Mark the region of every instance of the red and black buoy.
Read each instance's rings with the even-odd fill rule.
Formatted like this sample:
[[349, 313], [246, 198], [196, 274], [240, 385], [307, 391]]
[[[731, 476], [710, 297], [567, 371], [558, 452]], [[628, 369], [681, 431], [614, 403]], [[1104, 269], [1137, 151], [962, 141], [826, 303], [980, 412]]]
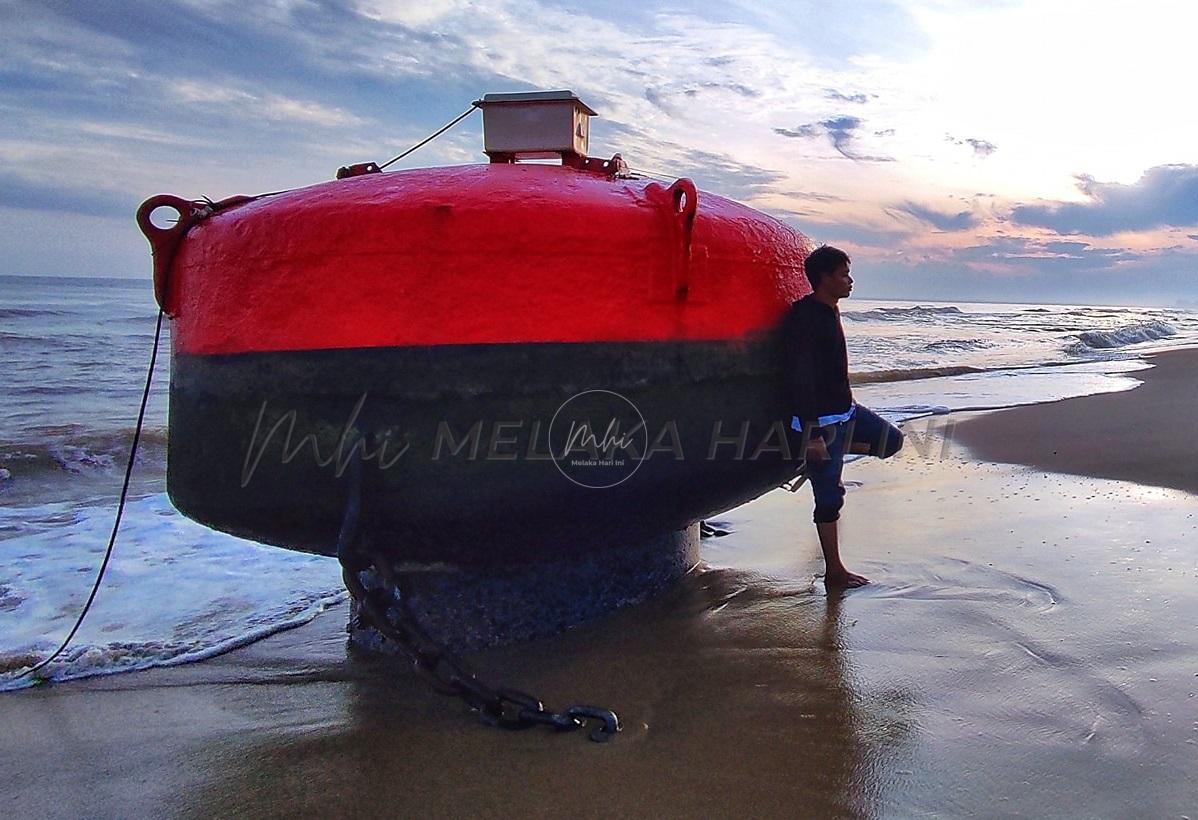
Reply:
[[[629, 173], [618, 155], [605, 161], [585, 157], [587, 108], [571, 94], [489, 95], [483, 102], [490, 164], [379, 173], [376, 165], [343, 169], [341, 179], [289, 192], [208, 203], [161, 195], [144, 202], [138, 219], [154, 250], [156, 296], [173, 323], [167, 490], [180, 512], [210, 527], [287, 548], [332, 555], [353, 479], [358, 483], [370, 538], [394, 562], [478, 569], [549, 560], [576, 562], [640, 547], [770, 490], [793, 475], [797, 463], [786, 450], [784, 393], [774, 328], [789, 304], [809, 291], [801, 266], [811, 243], [798, 232], [750, 208], [697, 189], [687, 178], [664, 184]], [[149, 215], [163, 206], [179, 213], [174, 227], [156, 228]], [[517, 161], [548, 152], [563, 157], [561, 166]], [[536, 140], [561, 120], [569, 131], [564, 140]]]

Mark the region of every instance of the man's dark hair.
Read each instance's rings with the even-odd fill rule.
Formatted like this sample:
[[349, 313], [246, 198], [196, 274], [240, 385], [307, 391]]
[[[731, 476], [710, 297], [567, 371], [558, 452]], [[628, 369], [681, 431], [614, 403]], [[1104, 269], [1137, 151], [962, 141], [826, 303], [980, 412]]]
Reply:
[[848, 264], [851, 260], [845, 252], [837, 248], [826, 245], [822, 245], [807, 256], [804, 265], [805, 273], [813, 289], [818, 289], [819, 283], [823, 277], [833, 272], [842, 264]]

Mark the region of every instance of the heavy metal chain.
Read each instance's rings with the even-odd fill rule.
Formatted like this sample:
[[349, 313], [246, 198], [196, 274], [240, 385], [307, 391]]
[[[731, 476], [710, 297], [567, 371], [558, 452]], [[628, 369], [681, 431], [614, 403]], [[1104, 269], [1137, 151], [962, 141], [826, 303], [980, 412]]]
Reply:
[[[561, 712], [550, 711], [533, 695], [514, 689], [490, 686], [430, 638], [420, 627], [409, 609], [399, 581], [387, 559], [377, 555], [366, 558], [341, 553], [344, 583], [374, 628], [397, 648], [430, 683], [437, 692], [462, 698], [476, 713], [484, 724], [514, 731], [542, 725], [562, 731], [574, 730], [594, 721], [589, 737], [595, 742], [607, 742], [620, 730], [618, 716], [610, 710], [592, 706], [572, 706]], [[363, 573], [371, 580], [363, 582]]]

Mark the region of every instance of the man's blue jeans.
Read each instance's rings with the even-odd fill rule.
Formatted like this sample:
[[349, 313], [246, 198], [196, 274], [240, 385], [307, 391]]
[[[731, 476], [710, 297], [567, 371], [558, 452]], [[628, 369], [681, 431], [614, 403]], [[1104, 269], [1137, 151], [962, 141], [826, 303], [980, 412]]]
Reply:
[[903, 444], [903, 434], [898, 428], [864, 406], [857, 405], [854, 416], [847, 421], [816, 428], [811, 435], [823, 435], [830, 459], [817, 463], [808, 460], [807, 472], [815, 500], [814, 520], [817, 524], [838, 521], [844, 501], [845, 490], [841, 478], [845, 453], [853, 450], [849, 444], [863, 444], [869, 447], [868, 455], [886, 459], [898, 452]]

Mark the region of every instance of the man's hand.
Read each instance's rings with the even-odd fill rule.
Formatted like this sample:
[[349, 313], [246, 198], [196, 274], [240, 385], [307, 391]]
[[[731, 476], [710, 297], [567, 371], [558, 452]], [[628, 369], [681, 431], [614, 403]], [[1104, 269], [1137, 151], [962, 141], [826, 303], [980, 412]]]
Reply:
[[814, 435], [808, 443], [806, 453], [806, 458], [809, 463], [818, 464], [828, 461], [830, 457], [828, 452], [826, 443], [822, 437], [818, 435]]

